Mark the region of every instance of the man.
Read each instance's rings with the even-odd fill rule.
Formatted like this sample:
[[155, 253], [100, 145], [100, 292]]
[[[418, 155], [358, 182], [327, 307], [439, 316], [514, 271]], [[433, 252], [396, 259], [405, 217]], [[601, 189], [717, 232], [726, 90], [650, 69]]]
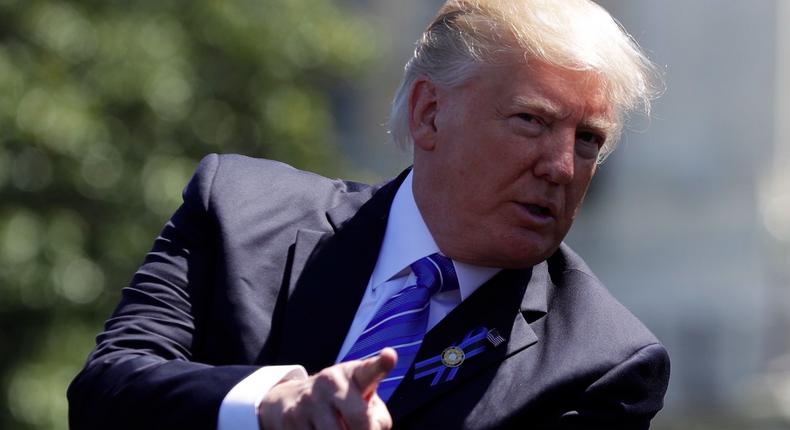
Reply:
[[391, 428], [427, 428], [644, 429], [662, 405], [669, 369], [666, 351], [642, 324], [610, 296], [579, 257], [561, 243], [572, 223], [600, 160], [612, 150], [628, 112], [650, 101], [655, 70], [633, 42], [602, 8], [587, 0], [449, 0], [418, 43], [393, 107], [391, 129], [395, 140], [414, 147], [414, 166], [381, 188], [323, 178], [274, 162], [235, 156], [205, 157], [184, 194], [184, 203], [161, 233], [97, 342], [97, 347], [69, 389], [71, 426], [75, 428]]

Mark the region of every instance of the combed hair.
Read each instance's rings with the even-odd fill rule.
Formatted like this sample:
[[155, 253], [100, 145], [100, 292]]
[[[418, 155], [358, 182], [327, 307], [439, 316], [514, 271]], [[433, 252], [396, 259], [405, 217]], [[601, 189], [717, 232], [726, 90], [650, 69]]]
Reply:
[[615, 109], [617, 127], [614, 134], [608, 137], [599, 155], [599, 162], [614, 150], [626, 120], [631, 113], [640, 111], [649, 116], [651, 101], [660, 93], [663, 84], [660, 73], [634, 40], [602, 7], [589, 0], [449, 0], [440, 9], [437, 15], [417, 42], [413, 55], [406, 65], [403, 80], [394, 98], [389, 123], [389, 130], [394, 142], [405, 149], [413, 145], [409, 124], [409, 100], [413, 85], [419, 76], [426, 76], [437, 85], [448, 87], [461, 85], [473, 76], [480, 64], [495, 64], [511, 53], [523, 54], [525, 62], [535, 60], [568, 70], [590, 72], [600, 76], [606, 97]]

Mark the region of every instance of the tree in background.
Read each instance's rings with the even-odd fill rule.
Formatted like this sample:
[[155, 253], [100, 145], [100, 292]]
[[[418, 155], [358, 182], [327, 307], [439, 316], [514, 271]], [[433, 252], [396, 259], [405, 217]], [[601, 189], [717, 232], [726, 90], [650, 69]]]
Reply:
[[160, 228], [180, 203], [180, 193], [200, 158], [208, 152], [237, 152], [273, 158], [327, 174], [336, 174], [340, 162], [335, 158], [331, 87], [356, 75], [374, 53], [370, 30], [359, 17], [352, 18], [329, 0], [92, 0], [72, 1], [0, 0], [0, 429], [54, 429], [67, 427], [65, 388], [83, 364], [94, 338]]

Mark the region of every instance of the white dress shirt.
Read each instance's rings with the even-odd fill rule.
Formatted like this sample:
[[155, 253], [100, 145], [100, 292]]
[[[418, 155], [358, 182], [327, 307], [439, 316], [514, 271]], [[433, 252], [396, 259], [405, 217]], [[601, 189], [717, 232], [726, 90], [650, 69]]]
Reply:
[[[356, 314], [335, 362], [338, 362], [346, 355], [369, 322], [388, 299], [413, 283], [415, 278], [409, 267], [412, 263], [439, 250], [416, 204], [412, 189], [413, 172], [410, 172], [397, 191], [390, 209], [389, 217], [379, 256]], [[286, 366], [266, 366], [253, 373], [233, 387], [222, 401], [218, 422], [218, 430], [259, 430], [257, 407], [270, 388], [284, 380], [296, 378], [307, 378], [307, 373], [301, 365]], [[501, 269], [473, 266], [453, 260], [460, 289], [436, 294], [430, 300], [428, 331], [479, 287], [495, 275]]]

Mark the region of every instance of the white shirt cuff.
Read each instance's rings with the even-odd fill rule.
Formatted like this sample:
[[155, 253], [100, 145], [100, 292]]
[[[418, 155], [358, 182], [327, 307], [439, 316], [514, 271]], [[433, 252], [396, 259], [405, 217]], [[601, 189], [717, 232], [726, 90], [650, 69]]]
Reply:
[[259, 430], [259, 421], [257, 411], [259, 404], [273, 386], [282, 381], [299, 378], [303, 379], [308, 377], [307, 372], [301, 365], [287, 365], [283, 366], [266, 366], [259, 369], [238, 383], [227, 393], [220, 406], [217, 430]]

